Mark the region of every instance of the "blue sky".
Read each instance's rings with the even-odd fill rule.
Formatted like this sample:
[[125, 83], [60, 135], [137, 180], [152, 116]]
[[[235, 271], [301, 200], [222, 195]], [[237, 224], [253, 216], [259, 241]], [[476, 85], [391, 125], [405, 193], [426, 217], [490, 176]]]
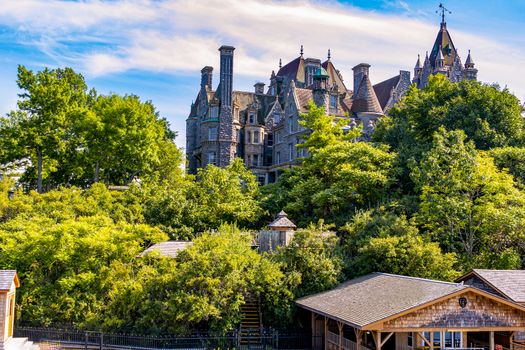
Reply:
[[[298, 55], [300, 45], [304, 44], [305, 56], [325, 58], [328, 48], [332, 50], [332, 60], [348, 82], [352, 79], [351, 68], [361, 62], [371, 63], [371, 80], [376, 83], [395, 75], [400, 69], [412, 70], [418, 55], [431, 48], [441, 21], [436, 13], [439, 1], [391, 0], [316, 1], [300, 0], [263, 1], [249, 0], [156, 0], [105, 1], [101, 0], [69, 1], [45, 0], [1, 0], [0, 13], [0, 114], [15, 108], [17, 98], [16, 71], [18, 63], [37, 70], [47, 67], [72, 67], [84, 75], [89, 85], [102, 93], [137, 94], [144, 100], [152, 100], [162, 116], [170, 120], [173, 129], [179, 131], [178, 146], [184, 146], [184, 126], [190, 103], [198, 91], [201, 68], [206, 65], [215, 66], [214, 83], [218, 82], [218, 47], [224, 44], [235, 46], [234, 89], [251, 91], [256, 81], [268, 82], [271, 71], [276, 69], [280, 58], [285, 63]], [[522, 100], [525, 96], [525, 36], [525, 1], [456, 1], [444, 3], [453, 13], [447, 16], [447, 26], [463, 61], [470, 48], [479, 73], [479, 80], [506, 86]]]

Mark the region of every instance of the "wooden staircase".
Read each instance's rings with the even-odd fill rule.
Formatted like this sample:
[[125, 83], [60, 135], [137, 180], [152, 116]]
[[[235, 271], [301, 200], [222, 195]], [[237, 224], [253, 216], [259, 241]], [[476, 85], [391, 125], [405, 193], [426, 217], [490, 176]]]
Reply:
[[261, 314], [260, 301], [258, 297], [252, 296], [250, 295], [245, 298], [245, 304], [241, 306], [242, 315], [239, 334], [239, 342], [241, 346], [253, 345], [261, 344], [262, 320]]

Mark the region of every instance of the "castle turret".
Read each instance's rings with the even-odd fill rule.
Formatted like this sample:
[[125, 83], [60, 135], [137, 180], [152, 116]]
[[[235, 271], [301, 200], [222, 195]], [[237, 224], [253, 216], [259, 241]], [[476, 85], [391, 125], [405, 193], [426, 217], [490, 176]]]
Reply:
[[329, 76], [327, 72], [323, 67], [319, 67], [316, 71], [313, 77], [313, 97], [314, 103], [318, 106], [325, 106], [326, 113], [328, 113], [327, 93], [328, 85], [327, 87]]
[[471, 56], [470, 50], [469, 49], [467, 59], [465, 63], [465, 68], [464, 73], [465, 75], [465, 79], [470, 80], [477, 80], [477, 75], [478, 71], [475, 67], [475, 64]]

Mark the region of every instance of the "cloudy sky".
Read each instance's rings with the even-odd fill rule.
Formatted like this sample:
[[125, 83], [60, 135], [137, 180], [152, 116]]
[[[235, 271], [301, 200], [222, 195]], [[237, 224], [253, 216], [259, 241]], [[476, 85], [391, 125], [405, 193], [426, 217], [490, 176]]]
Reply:
[[[418, 55], [430, 50], [438, 30], [440, 19], [436, 12], [439, 1], [405, 0], [364, 0], [342, 1], [284, 0], [279, 1], [233, 0], [95, 0], [73, 1], [43, 0], [0, 0], [0, 114], [15, 108], [18, 93], [15, 81], [17, 65], [21, 64], [33, 69], [70, 66], [84, 75], [90, 87], [94, 87], [101, 93], [137, 94], [144, 100], [151, 100], [179, 133], [178, 144], [184, 146], [184, 127], [190, 104], [198, 92], [201, 68], [206, 65], [216, 66], [214, 83], [218, 82], [218, 47], [224, 44], [235, 46], [234, 89], [251, 91], [256, 81], [268, 81], [271, 71], [277, 69], [280, 57], [285, 63], [298, 56], [300, 44], [304, 45], [305, 56], [325, 59], [329, 47], [332, 53], [332, 60], [348, 82], [352, 81], [351, 68], [362, 61], [371, 64], [371, 79], [375, 84], [394, 75], [401, 69], [412, 70]], [[485, 82], [506, 86], [523, 101], [525, 97], [525, 20], [525, 0], [457, 0], [444, 3], [453, 12], [447, 16], [447, 27], [463, 61], [469, 48], [479, 71], [478, 78]]]

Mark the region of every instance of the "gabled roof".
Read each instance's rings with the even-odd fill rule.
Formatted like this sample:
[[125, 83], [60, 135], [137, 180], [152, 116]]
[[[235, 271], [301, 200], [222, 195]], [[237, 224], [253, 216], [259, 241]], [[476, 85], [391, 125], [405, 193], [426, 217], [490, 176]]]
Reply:
[[329, 76], [329, 81], [328, 79], [329, 86], [331, 86], [335, 84], [338, 88], [340, 92], [344, 92], [348, 91], [338, 71], [333, 64], [332, 61], [327, 60], [323, 64], [322, 62], [322, 67], [326, 70]]
[[179, 252], [187, 248], [194, 243], [190, 241], [167, 241], [165, 242], [161, 242], [153, 245], [142, 252], [139, 256], [144, 256], [149, 253], [155, 251], [159, 252], [161, 256], [173, 258], [176, 257]]
[[359, 85], [358, 91], [354, 93], [354, 97], [352, 105], [352, 112], [356, 113], [365, 112], [383, 114], [383, 111], [370, 81], [367, 75], [364, 75], [360, 84]]
[[305, 113], [309, 112], [308, 111], [307, 107], [310, 100], [313, 100], [313, 91], [310, 89], [306, 89], [294, 87], [293, 88], [297, 97], [297, 102], [299, 105], [297, 106], [300, 112]]
[[380, 104], [382, 110], [384, 110], [391, 96], [391, 91], [398, 85], [400, 78], [400, 74], [393, 77], [377, 84], [373, 86], [376, 96]]
[[302, 307], [320, 314], [326, 315], [356, 327], [360, 328], [387, 318], [453, 293], [469, 288], [469, 287], [459, 283], [453, 283], [382, 273], [374, 273], [345, 282], [332, 290], [297, 299], [296, 303]]
[[0, 270], [0, 291], [9, 291], [13, 282], [14, 282], [17, 289], [20, 285], [18, 277], [16, 270]]
[[525, 303], [525, 270], [497, 270], [473, 269], [472, 271], [458, 279], [458, 281], [464, 281], [474, 276], [476, 276], [493, 288], [502, 295], [515, 302], [521, 303]]

